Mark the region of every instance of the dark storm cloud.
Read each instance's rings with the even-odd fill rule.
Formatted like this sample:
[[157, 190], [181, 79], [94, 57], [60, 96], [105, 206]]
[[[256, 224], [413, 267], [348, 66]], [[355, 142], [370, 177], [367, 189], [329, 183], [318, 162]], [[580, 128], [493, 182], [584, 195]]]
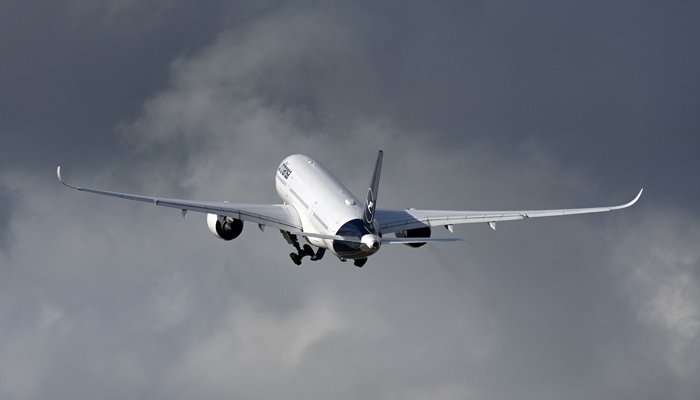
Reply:
[[5, 250], [8, 244], [7, 241], [10, 237], [9, 226], [12, 214], [11, 214], [15, 201], [8, 188], [3, 185], [0, 185], [0, 251]]
[[0, 15], [0, 87], [3, 94], [0, 100], [1, 133], [4, 140], [0, 152], [0, 165], [21, 165], [28, 169], [54, 164], [62, 157], [78, 162], [82, 160], [97, 163], [114, 156], [113, 149], [120, 144], [113, 128], [123, 119], [133, 117], [138, 112], [142, 98], [165, 84], [167, 65], [173, 58], [197, 48], [211, 39], [217, 30], [216, 16], [219, 6], [218, 2], [203, 1], [193, 8], [176, 1], [102, 1], [88, 2], [64, 0], [47, 2], [4, 1]]
[[[672, 5], [655, 2], [641, 2], [630, 8], [622, 3], [596, 2], [549, 1], [531, 4], [507, 2], [463, 3], [451, 7], [407, 6], [398, 11], [399, 16], [389, 26], [403, 33], [388, 41], [378, 41], [382, 46], [373, 54], [384, 67], [387, 89], [408, 100], [394, 103], [401, 122], [428, 131], [445, 133], [448, 138], [466, 143], [490, 142], [508, 152], [512, 144], [533, 137], [567, 163], [593, 164], [597, 174], [621, 181], [658, 185], [658, 192], [676, 192], [669, 178], [690, 179], [699, 166], [693, 150], [685, 145], [700, 122], [692, 106], [700, 101], [700, 80], [694, 70], [700, 59], [695, 47], [700, 28], [692, 22], [698, 11], [698, 6], [685, 2]], [[697, 184], [680, 190], [698, 200]]]
[[[698, 11], [693, 4], [540, 2], [454, 2], [408, 5], [404, 2], [192, 3], [176, 1], [62, 2], [63, 7], [10, 2], [2, 17], [3, 53], [14, 57], [2, 70], [3, 139], [1, 184], [17, 195], [4, 212], [13, 238], [0, 258], [0, 395], [11, 398], [65, 397], [90, 399], [105, 393], [121, 398], [422, 398], [693, 398], [697, 392], [700, 285], [698, 270], [700, 232], [694, 186], [682, 184], [696, 162], [691, 156], [698, 121], [690, 104], [697, 99], [692, 36]], [[387, 247], [361, 271], [332, 257], [294, 269], [286, 257], [289, 250], [278, 233], [246, 225], [245, 235], [229, 244], [207, 234], [202, 216], [191, 212], [183, 221], [177, 212], [70, 192], [55, 181], [54, 166], [59, 155], [75, 182], [117, 189], [216, 200], [278, 202], [272, 188], [274, 167], [288, 153], [303, 152], [318, 158], [359, 194], [366, 187], [377, 146], [386, 150], [380, 205], [389, 207], [494, 208], [581, 206], [626, 201], [642, 183], [648, 188], [639, 205], [624, 212], [581, 218], [501, 224], [495, 232], [484, 226], [459, 227], [464, 243], [421, 248]], [[29, 18], [40, 20], [34, 30], [16, 21]]]
[[[374, 6], [371, 13], [354, 10], [346, 15], [359, 19], [368, 58], [378, 75], [373, 87], [364, 111], [389, 116], [406, 132], [419, 132], [440, 138], [444, 146], [486, 144], [499, 148], [505, 158], [512, 158], [519, 142], [534, 140], [564, 164], [587, 165], [609, 189], [628, 182], [634, 185], [649, 185], [665, 201], [680, 203], [691, 210], [700, 198], [697, 184], [678, 188], [673, 182], [679, 180], [689, 182], [700, 166], [694, 152], [697, 142], [687, 147], [700, 120], [692, 105], [700, 103], [700, 78], [693, 72], [700, 59], [695, 47], [700, 28], [693, 22], [699, 7], [688, 2], [671, 5], [655, 2], [642, 2], [630, 7], [624, 3], [559, 1], [546, 1], [533, 4], [506, 2], [448, 2], [439, 7], [421, 3], [401, 6]], [[325, 99], [348, 98], [328, 93]], [[330, 91], [333, 85], [323, 85]]]

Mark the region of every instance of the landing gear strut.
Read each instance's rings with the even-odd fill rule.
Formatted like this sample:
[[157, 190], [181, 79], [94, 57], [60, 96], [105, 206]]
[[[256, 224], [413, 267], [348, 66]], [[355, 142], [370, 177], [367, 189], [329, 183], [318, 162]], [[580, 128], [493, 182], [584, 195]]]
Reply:
[[325, 248], [319, 248], [317, 252], [314, 252], [311, 246], [307, 244], [304, 244], [303, 249], [300, 245], [296, 235], [294, 235], [286, 231], [281, 231], [283, 236], [289, 244], [293, 246], [297, 251], [297, 253], [290, 253], [290, 257], [295, 265], [301, 265], [302, 260], [305, 256], [309, 256], [312, 261], [316, 261], [322, 259], [325, 253]]

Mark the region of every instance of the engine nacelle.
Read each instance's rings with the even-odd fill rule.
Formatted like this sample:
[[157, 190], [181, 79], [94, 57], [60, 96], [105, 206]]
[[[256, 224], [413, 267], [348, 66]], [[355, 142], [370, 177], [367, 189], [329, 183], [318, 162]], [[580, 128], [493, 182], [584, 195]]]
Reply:
[[243, 229], [243, 221], [229, 217], [221, 217], [215, 214], [207, 214], [207, 224], [210, 232], [220, 239], [227, 241], [233, 240], [239, 236]]
[[[431, 235], [431, 227], [421, 227], [423, 228], [418, 228], [402, 231], [396, 232], [396, 237], [401, 238], [429, 238]], [[407, 243], [404, 245], [415, 248], [420, 247], [426, 244], [426, 242], [421, 242], [417, 243]]]

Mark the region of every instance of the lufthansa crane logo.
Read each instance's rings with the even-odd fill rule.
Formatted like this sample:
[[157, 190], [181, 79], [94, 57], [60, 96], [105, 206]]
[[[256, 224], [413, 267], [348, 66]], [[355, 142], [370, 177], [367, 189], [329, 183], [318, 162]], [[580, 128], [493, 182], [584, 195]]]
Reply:
[[374, 211], [375, 201], [374, 194], [371, 188], [369, 188], [367, 194], [366, 203], [365, 218], [368, 223], [372, 223], [373, 221]]

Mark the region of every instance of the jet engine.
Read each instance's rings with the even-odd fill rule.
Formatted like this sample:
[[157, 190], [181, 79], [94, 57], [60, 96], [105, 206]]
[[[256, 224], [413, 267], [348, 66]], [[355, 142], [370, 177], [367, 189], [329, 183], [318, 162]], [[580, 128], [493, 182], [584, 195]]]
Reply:
[[221, 216], [214, 214], [207, 214], [207, 223], [209, 231], [217, 237], [223, 240], [228, 241], [235, 239], [240, 235], [243, 229], [243, 221], [229, 217]]
[[[425, 227], [396, 232], [396, 237], [401, 238], [429, 238], [431, 235], [431, 228], [428, 226]], [[426, 244], [426, 242], [421, 242], [417, 243], [405, 243], [405, 245], [411, 247], [415, 248], [420, 247]]]

